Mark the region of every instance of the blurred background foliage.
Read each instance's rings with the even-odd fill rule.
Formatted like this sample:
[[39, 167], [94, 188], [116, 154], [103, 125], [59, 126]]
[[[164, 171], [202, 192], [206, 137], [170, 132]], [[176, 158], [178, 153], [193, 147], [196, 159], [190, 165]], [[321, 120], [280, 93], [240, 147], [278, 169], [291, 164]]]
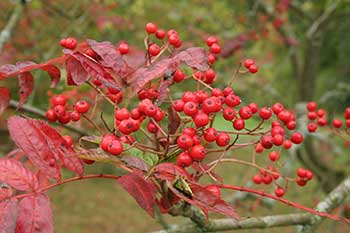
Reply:
[[[178, 31], [185, 47], [196, 46], [204, 46], [207, 35], [217, 35], [224, 51], [214, 66], [217, 73], [217, 85], [223, 87], [224, 83], [232, 76], [241, 61], [245, 58], [254, 58], [261, 69], [256, 75], [242, 75], [234, 82], [234, 89], [241, 96], [244, 103], [256, 102], [259, 106], [270, 105], [277, 101], [284, 103], [289, 108], [293, 108], [301, 101], [316, 100], [333, 115], [341, 114], [344, 108], [350, 105], [350, 67], [349, 63], [350, 45], [350, 0], [222, 0], [218, 1], [206, 0], [118, 0], [81, 0], [77, 1], [57, 0], [31, 0], [26, 3], [25, 9], [9, 40], [0, 52], [0, 65], [25, 60], [31, 60], [39, 63], [61, 55], [60, 39], [69, 36], [76, 37], [80, 42], [89, 38], [99, 41], [110, 41], [115, 44], [126, 41], [133, 46], [143, 49], [144, 27], [147, 22], [153, 22], [165, 30], [173, 28]], [[52, 192], [55, 205], [57, 232], [63, 232], [68, 229], [72, 232], [137, 232], [144, 232], [157, 227], [156, 222], [149, 219], [121, 189], [116, 187], [108, 188], [107, 182], [101, 184], [93, 183], [60, 188], [60, 192]], [[44, 110], [48, 107], [48, 99], [44, 97], [49, 89], [49, 80], [45, 72], [35, 71], [36, 88], [28, 103]], [[5, 27], [18, 1], [0, 0], [0, 30]], [[348, 148], [342, 148], [338, 154], [336, 164], [347, 166]], [[0, 84], [12, 88], [16, 94], [17, 83], [10, 79]], [[226, 178], [232, 183], [240, 183], [243, 178], [239, 176]], [[61, 84], [58, 88], [50, 91], [57, 93], [70, 89]], [[301, 195], [300, 191], [294, 190], [289, 197], [293, 200]], [[289, 212], [279, 207], [273, 207], [272, 211]], [[5, 116], [0, 119], [1, 128], [5, 128]], [[126, 220], [115, 227], [116, 218]], [[249, 209], [243, 206], [242, 213], [249, 214]], [[319, 188], [312, 186], [306, 189], [313, 192]], [[120, 207], [120, 203], [125, 203], [130, 207], [126, 208]], [[1, 148], [0, 153], [5, 153], [9, 148]], [[259, 214], [269, 213], [269, 209], [264, 209]], [[104, 209], [95, 208], [103, 205], [110, 205]], [[144, 223], [137, 222], [137, 218], [148, 221]], [[298, 201], [306, 203], [311, 202], [302, 198]], [[102, 166], [90, 170], [108, 169]], [[105, 202], [116, 197], [120, 200]], [[335, 225], [331, 223], [326, 226], [330, 229]], [[326, 157], [327, 162], [336, 161]], [[284, 232], [291, 232], [293, 228], [289, 228]], [[91, 217], [95, 210], [97, 216]], [[246, 173], [248, 178], [253, 173]], [[18, 99], [15, 93], [12, 98]], [[78, 191], [67, 191], [76, 188]], [[315, 26], [317, 30], [311, 33]], [[6, 138], [5, 144], [10, 144]], [[116, 210], [121, 208], [125, 211]]]

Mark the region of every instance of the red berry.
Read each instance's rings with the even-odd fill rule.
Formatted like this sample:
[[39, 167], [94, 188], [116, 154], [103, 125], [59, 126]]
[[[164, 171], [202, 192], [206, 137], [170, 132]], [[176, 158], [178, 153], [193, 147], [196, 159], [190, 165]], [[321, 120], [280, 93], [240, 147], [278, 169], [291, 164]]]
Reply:
[[284, 110], [284, 106], [280, 103], [275, 103], [272, 107], [273, 112], [277, 115], [282, 111]]
[[264, 135], [263, 137], [262, 135], [261, 141], [262, 142], [260, 142], [262, 146], [266, 149], [268, 149], [272, 148], [273, 144], [273, 137], [269, 135]]
[[65, 107], [61, 105], [58, 105], [53, 108], [54, 112], [58, 119], [59, 118], [60, 118], [64, 116], [65, 114], [66, 116], [66, 111]]
[[216, 74], [214, 70], [212, 69], [210, 69], [206, 71], [205, 74], [205, 82], [208, 84], [214, 83], [212, 82], [215, 80], [216, 76]]
[[326, 111], [324, 109], [321, 109], [317, 110], [317, 113], [318, 117], [324, 117], [326, 115]]
[[258, 113], [258, 105], [255, 103], [250, 103], [248, 106], [251, 110], [254, 115], [257, 111]]
[[152, 34], [156, 32], [157, 30], [157, 26], [153, 23], [150, 22], [146, 24], [146, 31], [148, 34]]
[[185, 134], [186, 134], [192, 137], [196, 135], [196, 129], [189, 127], [184, 129], [183, 129], [182, 133]]
[[207, 92], [200, 90], [196, 92], [197, 101], [199, 104], [203, 103], [203, 101], [207, 99], [208, 97], [209, 99], [209, 96]]
[[75, 122], [80, 120], [80, 114], [76, 111], [74, 111], [70, 113], [71, 117], [71, 120]]
[[272, 116], [272, 110], [268, 107], [264, 107], [262, 108], [261, 108], [259, 112], [259, 116], [262, 118], [260, 119], [267, 120]]
[[253, 182], [256, 184], [261, 184], [263, 181], [263, 177], [259, 174], [255, 175], [253, 178]]
[[93, 160], [86, 159], [82, 159], [82, 161], [86, 164], [90, 165], [96, 162]]
[[278, 113], [278, 118], [285, 123], [289, 122], [291, 119], [291, 113], [287, 110], [282, 110], [282, 111]]
[[185, 75], [184, 74], [181, 70], [176, 70], [176, 72], [174, 74], [173, 78], [174, 82], [178, 82], [178, 83], [184, 80]]
[[243, 119], [242, 118], [238, 118], [234, 120], [233, 125], [234, 128], [239, 131], [245, 128], [245, 123]]
[[216, 129], [214, 128], [207, 128], [204, 133], [204, 139], [208, 142], [212, 142], [216, 140], [217, 137], [217, 133], [218, 134]]
[[127, 43], [121, 43], [118, 48], [118, 50], [120, 53], [121, 54], [125, 54], [129, 53], [129, 47]]
[[209, 36], [206, 40], [206, 42], [207, 46], [211, 47], [213, 44], [218, 42], [217, 38], [214, 36]]
[[291, 141], [295, 144], [300, 144], [303, 140], [303, 136], [300, 132], [296, 132], [294, 133], [293, 133], [291, 137]]
[[307, 106], [307, 110], [311, 112], [311, 111], [315, 111], [317, 107], [317, 103], [313, 101], [312, 101], [308, 103], [307, 102], [306, 108]]
[[179, 136], [177, 140], [177, 143], [178, 147], [185, 150], [190, 148], [193, 144], [193, 140], [192, 137], [186, 134], [182, 134], [184, 135]]
[[68, 135], [64, 135], [63, 138], [65, 141], [67, 146], [71, 147], [72, 145], [73, 147], [73, 141], [72, 137]]
[[53, 97], [52, 97], [50, 102], [52, 102], [50, 103], [54, 106], [60, 105], [65, 106], [66, 104], [66, 97], [63, 95], [58, 95]]
[[148, 50], [151, 56], [157, 56], [160, 52], [160, 48], [157, 44], [154, 44], [150, 45], [150, 46]]
[[285, 140], [283, 143], [284, 148], [288, 150], [289, 149], [291, 148], [292, 144], [293, 143], [289, 140]]
[[121, 109], [116, 110], [114, 114], [115, 118], [115, 119], [120, 121], [128, 119], [130, 116], [130, 114], [128, 110], [129, 109], [123, 108]]
[[327, 125], [327, 119], [323, 117], [322, 117], [317, 120], [317, 124], [320, 126], [324, 126]]
[[263, 183], [267, 185], [272, 183], [273, 179], [272, 176], [268, 175], [265, 175], [263, 178]]
[[249, 72], [252, 73], [257, 73], [259, 69], [259, 67], [257, 65], [253, 64], [249, 67]]
[[284, 141], [283, 142], [284, 138], [283, 135], [279, 134], [277, 134], [273, 136], [273, 141], [274, 145], [279, 146], [281, 146], [282, 145]]
[[240, 97], [233, 94], [229, 94], [231, 95], [226, 96], [225, 100], [225, 104], [231, 107], [233, 107], [238, 106], [241, 102], [241, 101]]
[[130, 119], [125, 119], [127, 120], [122, 120], [118, 126], [118, 130], [122, 133], [125, 134], [129, 134], [133, 132], [134, 130], [134, 125], [132, 120]]
[[257, 143], [255, 146], [255, 152], [258, 153], [262, 153], [264, 150], [264, 148], [261, 143]]
[[71, 115], [69, 113], [65, 112], [65, 114], [58, 119], [61, 124], [67, 124], [69, 123], [71, 119]]
[[113, 155], [120, 155], [123, 151], [123, 147], [122, 143], [118, 140], [112, 140], [110, 144], [108, 146], [108, 152]]
[[181, 167], [189, 167], [192, 163], [192, 159], [188, 152], [183, 152], [179, 154], [177, 158], [176, 164]]
[[153, 122], [149, 122], [147, 125], [147, 130], [151, 133], [157, 133], [159, 129], [158, 128]]
[[154, 117], [153, 115], [153, 119], [158, 122], [162, 120], [164, 118], [165, 114], [161, 109], [157, 108], [157, 112], [156, 113]]
[[63, 39], [60, 41], [60, 45], [65, 48], [73, 50], [75, 49], [77, 45], [77, 41], [76, 39], [72, 37], [68, 37], [68, 38]]
[[276, 193], [274, 194], [278, 197], [280, 197], [284, 196], [285, 192], [285, 190], [283, 188], [279, 187], [277, 187], [274, 192]]
[[173, 106], [174, 110], [178, 112], [182, 112], [184, 110], [184, 106], [185, 104], [183, 100], [176, 100], [173, 104]]
[[225, 97], [232, 94], [233, 96], [234, 94], [234, 92], [232, 88], [230, 87], [225, 87], [223, 91], [223, 93]]
[[201, 144], [201, 138], [197, 135], [195, 135], [192, 137], [193, 141], [193, 145], [196, 145]]
[[239, 113], [240, 117], [243, 119], [249, 119], [251, 118], [253, 113], [252, 114], [251, 108], [248, 107], [248, 106], [244, 106], [240, 108]]
[[197, 95], [195, 93], [188, 91], [186, 92], [184, 92], [182, 96], [182, 100], [185, 102], [191, 102], [189, 101], [196, 102], [197, 102]]
[[141, 113], [136, 107], [134, 110], [133, 108], [130, 114], [131, 118], [135, 120], [136, 120], [140, 119], [141, 115]]
[[307, 127], [309, 132], [315, 132], [317, 129], [317, 124], [313, 122], [312, 122], [308, 124]]
[[79, 100], [74, 106], [75, 109], [78, 113], [83, 114], [87, 112], [88, 112], [88, 111], [90, 107], [88, 103], [84, 100]]
[[228, 133], [222, 132], [223, 133], [219, 133], [216, 138], [216, 144], [221, 147], [227, 146], [230, 142], [230, 137]]
[[301, 179], [299, 176], [296, 180], [296, 183], [300, 186], [305, 186], [307, 182], [307, 180]]
[[202, 104], [202, 109], [205, 113], [209, 114], [215, 112], [216, 110], [216, 97], [211, 97], [206, 99], [205, 99]]
[[216, 58], [213, 54], [209, 53], [207, 57], [208, 57], [208, 63], [210, 64], [214, 64], [216, 60]]
[[271, 135], [274, 136], [279, 134], [284, 136], [285, 134], [285, 130], [280, 126], [273, 126], [271, 130]]
[[312, 180], [313, 176], [313, 173], [311, 171], [307, 170], [306, 173], [306, 175], [305, 175], [308, 180]]
[[335, 128], [341, 128], [342, 126], [342, 121], [339, 119], [334, 119], [332, 123]]
[[303, 178], [307, 177], [306, 176], [307, 170], [302, 168], [299, 168], [297, 171], [297, 176]]
[[308, 112], [307, 114], [307, 118], [310, 120], [315, 120], [317, 117], [317, 113], [315, 112]]
[[168, 38], [172, 35], [178, 35], [178, 32], [176, 30], [172, 29], [171, 29], [167, 32], [167, 36]]
[[169, 36], [168, 39], [169, 44], [174, 45], [176, 45], [178, 43], [179, 39], [178, 34], [173, 34]]
[[208, 185], [207, 184], [206, 189], [216, 196], [218, 198], [222, 197], [221, 196], [221, 192], [220, 188], [215, 185]]
[[244, 62], [244, 66], [248, 69], [249, 69], [251, 65], [255, 64], [254, 60], [252, 59], [246, 59]]
[[350, 128], [350, 119], [346, 119], [346, 124], [347, 128]]
[[289, 123], [288, 121], [286, 125], [287, 129], [292, 130], [294, 130], [296, 127], [296, 122], [294, 121], [289, 121]]
[[196, 145], [192, 147], [189, 153], [193, 160], [198, 161], [200, 161], [204, 159], [206, 155], [206, 151], [204, 146], [200, 145]]
[[193, 118], [195, 124], [197, 128], [205, 126], [209, 123], [209, 119], [210, 120], [208, 115], [202, 111], [199, 111]]
[[280, 156], [278, 152], [277, 151], [273, 151], [269, 153], [269, 159], [272, 161], [277, 161], [278, 160]]
[[186, 115], [191, 116], [195, 115], [198, 111], [198, 107], [197, 103], [191, 101], [187, 102], [184, 106], [184, 110], [183, 110]]
[[53, 109], [49, 109], [46, 113], [45, 115], [48, 121], [53, 122], [55, 122], [57, 120], [57, 116], [54, 110]]
[[210, 47], [210, 52], [214, 54], [219, 54], [221, 52], [221, 48], [217, 43], [213, 43]]
[[234, 109], [229, 107], [225, 108], [223, 111], [223, 115], [224, 119], [230, 121], [234, 119], [236, 115], [236, 113]]
[[107, 134], [103, 136], [100, 144], [101, 149], [105, 151], [108, 151], [108, 147], [109, 145], [112, 141], [117, 139], [117, 137], [115, 135]]
[[146, 106], [145, 109], [145, 115], [147, 115], [149, 117], [154, 117], [156, 115], [157, 111], [157, 107], [155, 105], [151, 104], [150, 104]]
[[213, 96], [220, 97], [218, 96], [223, 96], [223, 92], [222, 91], [220, 88], [215, 88], [211, 90], [211, 95]]
[[158, 29], [155, 34], [158, 39], [163, 39], [165, 36], [166, 32], [164, 30], [160, 29]]

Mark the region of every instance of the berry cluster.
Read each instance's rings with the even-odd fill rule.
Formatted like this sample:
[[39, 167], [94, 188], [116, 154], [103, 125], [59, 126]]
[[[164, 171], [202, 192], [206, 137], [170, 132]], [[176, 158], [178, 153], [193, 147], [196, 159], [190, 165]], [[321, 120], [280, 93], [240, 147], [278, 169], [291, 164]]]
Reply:
[[70, 49], [73, 50], [77, 47], [77, 43], [78, 43], [76, 39], [72, 37], [68, 37], [68, 38], [61, 39], [60, 41], [60, 45], [64, 48]]
[[244, 62], [244, 66], [247, 68], [250, 73], [257, 73], [259, 69], [260, 68], [256, 65], [254, 60], [252, 59], [246, 59]]
[[74, 110], [70, 111], [67, 111], [67, 105], [66, 107], [67, 99], [64, 95], [57, 95], [55, 96], [51, 97], [50, 102], [52, 106], [53, 107], [46, 112], [46, 117], [50, 122], [54, 122], [59, 121], [59, 123], [63, 124], [67, 124], [71, 121], [75, 122], [80, 120], [81, 116], [81, 114], [87, 113], [90, 107], [90, 106], [88, 102], [84, 100], [81, 100], [77, 101], [73, 107]]

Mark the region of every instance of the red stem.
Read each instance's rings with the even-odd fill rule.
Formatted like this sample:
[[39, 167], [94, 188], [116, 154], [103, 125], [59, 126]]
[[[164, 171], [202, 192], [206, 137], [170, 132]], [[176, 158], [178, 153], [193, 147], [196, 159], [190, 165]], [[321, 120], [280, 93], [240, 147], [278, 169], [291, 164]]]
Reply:
[[[107, 174], [91, 174], [89, 175], [85, 175], [77, 177], [74, 177], [59, 181], [55, 183], [39, 189], [39, 190], [34, 191], [37, 193], [44, 192], [48, 190], [61, 185], [64, 184], [75, 181], [86, 179], [100, 178], [113, 179], [117, 180], [120, 177], [118, 176]], [[18, 198], [23, 198], [34, 194], [32, 193], [24, 193], [26, 194], [22, 194], [14, 196], [13, 198], [20, 199]]]

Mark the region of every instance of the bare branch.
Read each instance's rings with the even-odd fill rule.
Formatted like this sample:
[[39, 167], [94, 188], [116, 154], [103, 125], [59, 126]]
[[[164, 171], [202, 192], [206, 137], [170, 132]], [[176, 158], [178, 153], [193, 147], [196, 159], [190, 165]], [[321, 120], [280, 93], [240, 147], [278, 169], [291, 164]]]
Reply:
[[0, 34], [0, 54], [2, 51], [2, 49], [4, 45], [11, 37], [12, 31], [13, 31], [23, 12], [24, 7], [23, 4], [19, 4], [21, 3], [17, 4], [7, 24]]

